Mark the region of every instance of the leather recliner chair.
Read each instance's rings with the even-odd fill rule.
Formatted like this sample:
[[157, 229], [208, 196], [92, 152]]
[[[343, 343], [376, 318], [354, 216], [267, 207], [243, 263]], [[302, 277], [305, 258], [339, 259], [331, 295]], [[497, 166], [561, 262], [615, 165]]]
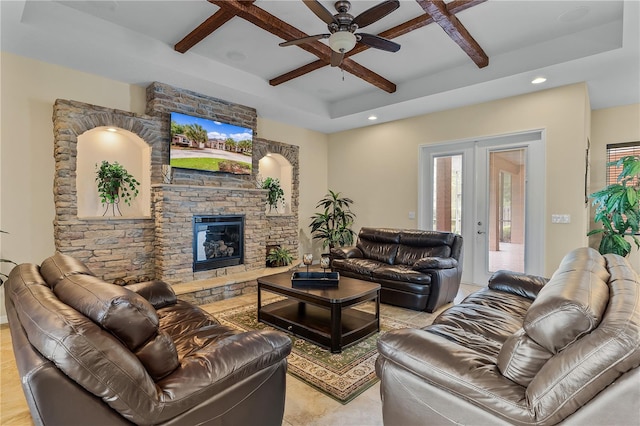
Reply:
[[41, 266], [24, 264], [14, 267], [5, 285], [6, 305], [14, 352], [25, 395], [35, 425], [118, 425], [131, 424], [192, 425], [253, 425], [259, 417], [260, 424], [281, 425], [284, 411], [287, 357], [291, 349], [291, 341], [284, 333], [273, 331], [240, 332], [220, 324], [215, 318], [196, 306], [177, 299], [171, 287], [162, 281], [152, 281], [124, 286], [109, 284], [96, 277], [78, 260], [58, 253], [43, 262]]

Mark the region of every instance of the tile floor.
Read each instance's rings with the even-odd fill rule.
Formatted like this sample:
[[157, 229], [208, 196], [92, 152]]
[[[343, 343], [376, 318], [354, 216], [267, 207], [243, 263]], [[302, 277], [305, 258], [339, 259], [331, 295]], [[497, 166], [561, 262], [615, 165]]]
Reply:
[[[288, 426], [352, 425], [365, 426], [383, 425], [378, 383], [346, 405], [342, 404], [319, 392], [294, 377], [287, 375], [287, 393], [283, 425]], [[21, 387], [14, 360], [9, 329], [7, 325], [1, 325], [0, 330], [1, 343], [0, 362], [0, 425], [33, 426]], [[381, 305], [381, 314], [416, 324], [429, 324], [442, 309], [432, 314], [413, 311], [387, 305]], [[251, 303], [256, 303], [256, 294], [249, 294], [201, 306], [214, 315], [218, 312]], [[463, 284], [456, 298], [455, 304], [479, 287]]]

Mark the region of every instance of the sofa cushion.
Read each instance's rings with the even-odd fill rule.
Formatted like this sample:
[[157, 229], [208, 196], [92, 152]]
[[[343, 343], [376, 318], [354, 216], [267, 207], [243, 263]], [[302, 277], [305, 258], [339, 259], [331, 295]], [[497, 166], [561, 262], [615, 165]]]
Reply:
[[497, 363], [499, 369], [504, 376], [526, 388], [541, 368], [553, 354], [548, 351], [534, 341], [525, 333], [524, 329], [521, 329], [506, 340], [499, 353]]
[[135, 354], [145, 367], [150, 376], [156, 381], [165, 377], [179, 367], [178, 355], [173, 341], [168, 333], [161, 331], [152, 339], [148, 341], [135, 351]]
[[428, 270], [433, 269], [449, 269], [454, 268], [458, 266], [457, 260], [453, 258], [444, 257], [425, 257], [427, 258], [422, 258], [417, 261], [412, 265], [412, 269], [418, 271]]
[[60, 281], [54, 288], [54, 292], [59, 299], [91, 319], [105, 329], [111, 332], [128, 346], [132, 350], [137, 348], [157, 333], [158, 325], [158, 318], [155, 310], [148, 301], [141, 296], [123, 287], [107, 283], [96, 277], [84, 275], [71, 275]]
[[603, 278], [602, 269], [605, 260], [597, 251], [593, 250], [586, 256], [584, 251], [575, 251], [566, 257], [550, 281], [541, 289], [526, 315], [524, 321], [524, 328], [529, 336], [536, 342], [554, 354], [560, 351], [597, 327], [600, 322], [605, 311], [609, 300], [608, 273]]
[[357, 248], [362, 252], [365, 259], [370, 259], [376, 261], [385, 263], [390, 265], [394, 263], [398, 248], [398, 244], [376, 242], [361, 238], [359, 238], [357, 244]]
[[351, 273], [361, 275], [365, 277], [371, 277], [372, 271], [376, 269], [385, 264], [378, 261], [367, 259], [351, 258], [353, 259], [333, 259], [332, 266], [342, 272]]
[[423, 258], [436, 257], [445, 258], [449, 258], [451, 254], [451, 247], [446, 245], [436, 246], [417, 247], [413, 246], [401, 245], [398, 248], [398, 252], [395, 260], [395, 264], [399, 264], [412, 265], [419, 260]]
[[438, 231], [418, 230], [402, 230], [400, 233], [400, 244], [404, 245], [422, 247], [427, 247], [450, 246], [453, 244], [455, 237], [455, 233], [450, 233]]
[[371, 271], [371, 275], [374, 280], [386, 280], [411, 283], [425, 285], [430, 285], [432, 280], [430, 275], [412, 269], [411, 266], [405, 265], [383, 265]]
[[163, 281], [157, 280], [147, 281], [126, 285], [126, 288], [140, 295], [150, 302], [152, 306], [156, 309], [176, 303], [177, 298], [171, 285]]
[[41, 265], [40, 272], [50, 287], [53, 289], [58, 282], [67, 276], [77, 274], [90, 275], [94, 275], [86, 266], [83, 262], [74, 258], [73, 257], [56, 252], [54, 255], [44, 260]]

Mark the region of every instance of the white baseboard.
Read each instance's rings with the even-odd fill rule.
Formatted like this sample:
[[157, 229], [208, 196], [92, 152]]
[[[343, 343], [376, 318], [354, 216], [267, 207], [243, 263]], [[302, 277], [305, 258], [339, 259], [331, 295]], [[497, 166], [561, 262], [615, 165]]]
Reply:
[[4, 324], [8, 323], [8, 319], [6, 315], [2, 315], [1, 317], [0, 315], [0, 324]]

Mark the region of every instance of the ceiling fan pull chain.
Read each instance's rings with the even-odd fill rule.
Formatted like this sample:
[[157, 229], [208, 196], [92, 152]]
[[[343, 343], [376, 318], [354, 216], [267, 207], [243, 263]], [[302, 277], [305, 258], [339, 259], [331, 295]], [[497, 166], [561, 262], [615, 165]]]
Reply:
[[346, 80], [345, 79], [344, 74], [344, 68], [341, 67], [340, 70], [341, 68], [342, 76], [342, 81]]

